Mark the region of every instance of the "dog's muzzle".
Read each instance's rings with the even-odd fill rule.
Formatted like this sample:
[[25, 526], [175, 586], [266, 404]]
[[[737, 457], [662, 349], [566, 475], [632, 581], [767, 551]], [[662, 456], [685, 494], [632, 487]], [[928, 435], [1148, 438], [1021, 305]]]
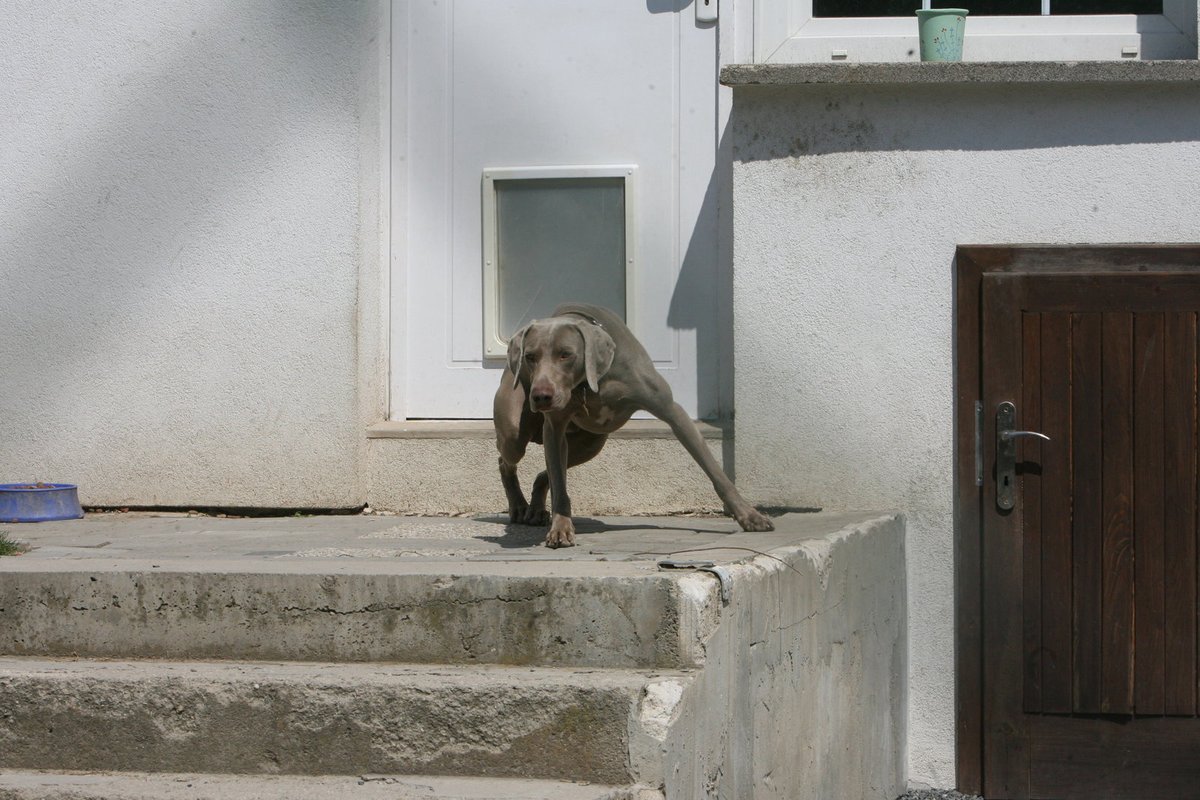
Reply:
[[554, 405], [555, 393], [551, 387], [536, 387], [531, 388], [530, 401], [532, 409], [536, 411], [546, 411], [552, 409]]

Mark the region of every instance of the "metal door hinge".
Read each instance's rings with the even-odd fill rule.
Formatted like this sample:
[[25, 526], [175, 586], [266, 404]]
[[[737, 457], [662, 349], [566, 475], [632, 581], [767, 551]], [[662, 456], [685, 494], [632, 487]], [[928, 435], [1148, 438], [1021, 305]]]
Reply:
[[984, 417], [983, 416], [983, 405], [982, 401], [975, 401], [975, 481], [977, 487], [983, 487], [984, 471], [983, 434]]
[[709, 23], [718, 21], [718, 4], [719, 0], [694, 0], [695, 8], [695, 17], [697, 22]]

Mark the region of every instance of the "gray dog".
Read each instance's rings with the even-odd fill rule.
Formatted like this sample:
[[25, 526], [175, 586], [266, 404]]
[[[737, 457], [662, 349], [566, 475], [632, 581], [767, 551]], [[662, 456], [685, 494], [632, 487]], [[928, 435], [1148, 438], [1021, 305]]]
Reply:
[[[688, 414], [674, 401], [670, 387], [653, 367], [651, 358], [621, 320], [608, 309], [582, 304], [566, 304], [556, 309], [552, 318], [536, 320], [515, 333], [509, 344], [507, 365], [494, 399], [494, 416], [501, 478], [508, 501], [511, 522], [551, 526], [544, 544], [554, 548], [575, 545], [570, 500], [566, 490], [566, 468], [590, 461], [602, 448], [609, 434], [623, 426], [637, 410], [646, 410], [669, 425], [674, 434], [709, 477], [726, 510], [745, 531], [773, 531], [773, 523], [746, 501], [716, 462]], [[531, 440], [544, 446], [547, 469], [536, 478], [527, 504], [515, 471]], [[545, 509], [547, 490], [552, 494], [552, 518]]]

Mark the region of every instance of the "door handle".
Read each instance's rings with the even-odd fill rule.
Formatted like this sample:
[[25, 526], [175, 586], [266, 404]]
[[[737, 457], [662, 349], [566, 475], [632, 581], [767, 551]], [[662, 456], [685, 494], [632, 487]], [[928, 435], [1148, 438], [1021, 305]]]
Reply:
[[1050, 441], [1050, 437], [1042, 433], [1033, 431], [1003, 431], [1000, 436], [1001, 439], [1006, 441], [1020, 437], [1029, 436], [1038, 437], [1046, 441]]
[[1012, 402], [1004, 401], [998, 405], [996, 413], [996, 504], [1002, 510], [1011, 510], [1015, 504], [1016, 439], [1023, 437], [1036, 437], [1050, 442], [1050, 437], [1040, 432], [1032, 431], [1015, 430], [1016, 409]]

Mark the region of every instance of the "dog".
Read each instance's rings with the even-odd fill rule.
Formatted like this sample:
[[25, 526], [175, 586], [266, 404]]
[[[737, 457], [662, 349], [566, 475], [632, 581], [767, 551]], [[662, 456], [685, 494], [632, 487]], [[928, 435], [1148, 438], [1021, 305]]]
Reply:
[[[506, 364], [493, 406], [501, 480], [507, 497], [510, 522], [550, 526], [544, 545], [553, 548], [574, 546], [575, 536], [570, 499], [566, 487], [566, 469], [587, 462], [600, 452], [610, 434], [624, 425], [636, 411], [645, 410], [667, 423], [674, 434], [709, 477], [727, 512], [747, 531], [773, 531], [772, 521], [746, 501], [712, 456], [691, 417], [674, 400], [670, 387], [654, 368], [650, 356], [619, 317], [608, 309], [586, 304], [559, 305], [551, 318], [533, 321], [515, 333], [509, 343]], [[543, 444], [547, 468], [536, 477], [528, 503], [524, 497], [516, 471], [530, 441]], [[551, 514], [545, 509], [548, 490], [552, 499]]]

